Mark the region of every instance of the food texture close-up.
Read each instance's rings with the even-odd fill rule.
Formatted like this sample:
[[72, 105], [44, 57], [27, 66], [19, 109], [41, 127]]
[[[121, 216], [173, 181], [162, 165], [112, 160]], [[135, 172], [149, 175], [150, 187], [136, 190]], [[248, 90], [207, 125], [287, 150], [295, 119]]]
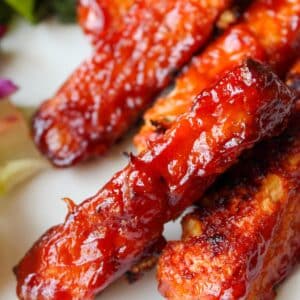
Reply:
[[52, 0], [2, 0], [0, 7], [0, 300], [136, 300], [293, 300], [300, 298], [300, 0]]

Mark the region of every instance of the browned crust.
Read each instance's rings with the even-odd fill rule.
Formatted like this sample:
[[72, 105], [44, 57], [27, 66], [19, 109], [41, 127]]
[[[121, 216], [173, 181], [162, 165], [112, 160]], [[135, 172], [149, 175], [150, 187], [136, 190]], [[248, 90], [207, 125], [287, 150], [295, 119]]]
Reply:
[[295, 90], [299, 98], [300, 98], [300, 58], [299, 58], [292, 68], [287, 77], [287, 85], [288, 85]]
[[298, 113], [289, 131], [283, 136], [260, 146], [222, 178], [215, 187], [216, 191], [209, 194], [202, 202], [202, 208], [186, 216], [183, 221], [183, 241], [169, 243], [159, 261], [158, 273], [159, 287], [162, 294], [169, 299], [263, 299], [273, 299], [275, 286], [284, 279], [299, 258], [300, 240], [300, 130]]
[[247, 60], [244, 64], [230, 71], [212, 88], [208, 89], [197, 97], [192, 111], [183, 116], [152, 148], [136, 157], [132, 156], [128, 165], [120, 171], [95, 195], [77, 206], [69, 201], [69, 212], [64, 223], [56, 226], [49, 230], [34, 244], [15, 269], [18, 282], [17, 291], [20, 299], [90, 299], [114, 280], [130, 269], [144, 254], [146, 249], [161, 236], [164, 223], [176, 218], [189, 206], [202, 196], [204, 192], [215, 180], [218, 176], [234, 164], [241, 153], [250, 148], [258, 141], [281, 133], [287, 122], [294, 104], [294, 94], [278, 78], [265, 67], [255, 61]]

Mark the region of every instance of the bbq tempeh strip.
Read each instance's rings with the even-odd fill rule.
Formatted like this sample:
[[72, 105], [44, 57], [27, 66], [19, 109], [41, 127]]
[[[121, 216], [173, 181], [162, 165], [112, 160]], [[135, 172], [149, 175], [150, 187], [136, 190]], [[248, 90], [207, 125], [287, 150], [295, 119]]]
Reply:
[[65, 83], [54, 97], [42, 104], [34, 120], [34, 138], [41, 151], [57, 166], [68, 166], [89, 157], [102, 154], [109, 147], [120, 138], [137, 119], [140, 114], [149, 104], [155, 95], [163, 89], [170, 81], [175, 71], [190, 59], [193, 54], [209, 37], [217, 17], [229, 4], [230, 0], [203, 1], [197, 0], [145, 0], [137, 3], [127, 15], [127, 20], [118, 30], [106, 35], [105, 39], [98, 43], [94, 54], [77, 69]]
[[84, 31], [89, 37], [93, 44], [97, 44], [105, 35], [111, 31], [117, 30], [125, 21], [125, 15], [134, 4], [137, 0], [79, 0], [77, 6], [78, 21]]
[[[79, 25], [81, 26], [86, 35], [90, 38], [91, 42], [95, 45], [107, 34], [118, 29], [124, 23], [128, 22], [127, 14], [134, 6], [137, 3], [142, 0], [109, 0], [111, 1], [103, 0], [79, 0], [77, 6], [77, 12]], [[251, 0], [237, 0], [233, 6], [223, 12], [217, 22], [216, 27], [220, 30], [226, 29], [230, 24], [234, 23]]]
[[256, 300], [273, 299], [275, 295], [274, 289], [288, 274], [300, 258], [300, 115], [298, 112], [288, 131], [280, 137], [256, 147], [250, 158], [244, 159], [220, 180], [213, 191], [202, 199], [202, 207], [183, 218], [183, 240], [179, 242], [172, 242], [167, 245], [159, 261], [158, 278], [161, 293], [168, 299], [208, 299], [212, 300], [223, 299], [239, 299]]
[[265, 59], [263, 48], [257, 42], [251, 32], [247, 29], [245, 25], [237, 25], [227, 31], [215, 41], [199, 56], [195, 57], [192, 62], [183, 72], [176, 81], [175, 89], [169, 94], [158, 99], [153, 106], [153, 107], [146, 111], [144, 118], [145, 124], [141, 129], [134, 139], [135, 146], [141, 151], [147, 148], [147, 141], [156, 140], [168, 128], [174, 123], [177, 117], [189, 110], [193, 97], [203, 90], [211, 85], [215, 81], [221, 77], [223, 72], [241, 63], [245, 57], [250, 56], [261, 60]]
[[[226, 299], [274, 299], [274, 287], [286, 277], [293, 266], [300, 258], [300, 210], [299, 206], [300, 194], [300, 106], [297, 111], [287, 131], [279, 138], [275, 138], [258, 146], [251, 152], [250, 156], [242, 160], [227, 173], [212, 187], [212, 191], [201, 200], [201, 208], [187, 215], [182, 221], [183, 233], [183, 238], [181, 242], [173, 242], [169, 244], [160, 261], [158, 275], [161, 293], [169, 299], [221, 299], [226, 296]], [[300, 98], [299, 80], [300, 72], [300, 60], [298, 60], [287, 76], [287, 84], [295, 89]], [[261, 233], [265, 239], [263, 244]], [[256, 254], [260, 255], [258, 262]]]
[[69, 201], [70, 211], [64, 223], [49, 230], [33, 247], [26, 255], [15, 270], [18, 282], [17, 292], [21, 299], [92, 299], [94, 295], [126, 271], [143, 256], [143, 252], [156, 242], [161, 236], [164, 223], [177, 217], [185, 208], [198, 199], [219, 174], [223, 172], [235, 162], [243, 150], [250, 148], [261, 139], [277, 134], [283, 129], [293, 106], [294, 98], [290, 90], [273, 74], [257, 63], [249, 60], [243, 65], [227, 73], [225, 77], [210, 89], [206, 90], [196, 99], [192, 110], [184, 115], [156, 142], [145, 152], [136, 157], [132, 156], [129, 164], [112, 178], [97, 195], [76, 206]]
[[148, 140], [155, 140], [167, 128], [175, 121], [177, 117], [188, 110], [191, 105], [191, 98], [209, 86], [214, 82], [219, 79], [223, 72], [229, 68], [240, 64], [245, 57], [250, 57], [268, 62], [278, 73], [282, 74], [287, 71], [291, 62], [300, 51], [300, 4], [299, 0], [256, 0], [250, 8], [246, 12], [243, 20], [237, 25], [229, 29], [198, 56], [193, 59], [191, 63], [183, 72], [176, 81], [175, 88], [171, 93], [157, 100], [153, 107], [146, 111], [144, 118], [145, 124], [135, 138], [135, 145], [140, 151], [146, 148]]

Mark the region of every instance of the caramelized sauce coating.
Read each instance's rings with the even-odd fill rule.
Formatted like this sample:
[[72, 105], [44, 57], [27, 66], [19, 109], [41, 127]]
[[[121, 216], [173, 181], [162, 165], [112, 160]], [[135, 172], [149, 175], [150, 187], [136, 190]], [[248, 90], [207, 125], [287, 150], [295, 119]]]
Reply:
[[129, 10], [134, 4], [137, 0], [79, 0], [77, 5], [77, 9], [78, 21], [83, 30], [88, 36], [92, 42], [94, 44], [98, 43], [109, 31], [118, 30], [118, 29], [124, 21], [124, 17]]
[[299, 110], [300, 112], [300, 57], [293, 66], [289, 73], [287, 77], [287, 85], [289, 86], [296, 92], [298, 100], [296, 103], [297, 110]]
[[240, 64], [248, 56], [261, 60], [265, 60], [265, 56], [264, 51], [253, 35], [243, 23], [230, 28], [221, 36], [216, 40], [210, 44], [204, 52], [198, 56], [194, 57], [190, 65], [184, 69], [181, 75], [177, 78], [174, 90], [169, 94], [158, 99], [155, 103], [152, 108], [148, 109], [144, 115], [145, 124], [134, 138], [134, 143], [140, 152], [147, 147], [147, 141], [154, 140], [173, 124], [177, 117], [189, 110], [192, 104], [193, 97], [222, 77], [222, 74], [231, 68]]
[[[108, 1], [104, 0], [79, 0], [77, 6], [78, 23], [82, 28], [84, 32], [90, 39], [93, 44], [97, 44], [108, 32], [116, 30], [125, 22], [127, 22], [126, 14], [131, 10], [133, 6], [141, 0], [112, 0]], [[240, 17], [241, 13], [249, 3], [251, 0], [238, 0], [228, 9], [223, 12], [216, 23], [216, 27], [220, 30], [226, 29]]]
[[208, 299], [212, 300], [223, 299], [242, 299], [253, 300], [274, 299], [274, 289], [289, 273], [300, 257], [300, 127], [299, 112], [288, 131], [279, 138], [275, 138], [258, 146], [248, 157], [243, 159], [226, 174], [221, 179], [202, 201], [199, 209], [183, 218], [183, 240], [179, 242], [170, 242], [165, 249], [159, 261], [158, 273], [159, 287], [162, 294], [169, 299]]
[[183, 112], [187, 111], [192, 104], [191, 98], [218, 80], [224, 71], [241, 63], [245, 57], [250, 57], [270, 63], [276, 72], [282, 75], [288, 70], [289, 64], [293, 61], [300, 51], [300, 4], [298, 0], [257, 0], [250, 7], [245, 14], [244, 20], [227, 31], [217, 39], [199, 55], [193, 59], [190, 65], [184, 69], [182, 73], [176, 81], [174, 90], [166, 96], [162, 97], [145, 113], [144, 118], [145, 124], [135, 138], [134, 142], [138, 150], [141, 151], [147, 148], [147, 140], [154, 140], [180, 116]]
[[132, 156], [128, 165], [114, 176], [96, 195], [76, 206], [69, 200], [69, 212], [64, 223], [54, 227], [44, 234], [33, 246], [15, 269], [18, 284], [17, 292], [20, 299], [90, 299], [114, 280], [130, 269], [161, 236], [164, 223], [179, 216], [185, 208], [195, 202], [219, 175], [232, 165], [244, 150], [250, 148], [261, 139], [278, 134], [282, 131], [293, 107], [294, 95], [277, 77], [266, 68], [256, 62], [249, 60], [242, 65], [227, 73], [215, 86], [202, 92], [195, 100], [192, 110], [184, 115], [157, 141], [149, 146], [148, 150], [136, 157]]
[[245, 22], [249, 28], [253, 33], [266, 51], [268, 58], [268, 62], [278, 74], [283, 75], [288, 71], [295, 58], [299, 56], [300, 48], [300, 4], [299, 0], [262, 0], [253, 4], [245, 14]]
[[90, 157], [102, 154], [127, 131], [130, 126], [135, 123], [139, 115], [150, 103], [156, 94], [162, 90], [171, 80], [175, 71], [188, 61], [191, 57], [208, 39], [218, 16], [229, 4], [230, 0], [203, 1], [193, 0], [163, 0], [159, 1], [145, 0], [135, 4], [126, 16], [126, 20], [119, 29], [108, 34], [98, 44], [92, 57], [83, 63], [69, 78], [53, 98], [43, 103], [39, 109], [34, 119], [33, 129], [35, 142], [43, 153], [57, 166], [68, 166]]
[[[298, 98], [300, 99], [300, 59], [300, 57], [293, 66], [287, 77], [287, 85], [291, 87], [294, 91], [296, 91]], [[297, 101], [300, 103], [300, 100]]]

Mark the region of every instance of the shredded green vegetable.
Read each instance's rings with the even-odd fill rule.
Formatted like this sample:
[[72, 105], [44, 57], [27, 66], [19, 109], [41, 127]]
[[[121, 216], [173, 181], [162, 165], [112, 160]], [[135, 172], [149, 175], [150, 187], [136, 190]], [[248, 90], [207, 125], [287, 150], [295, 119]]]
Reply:
[[0, 196], [11, 190], [16, 185], [35, 174], [35, 173], [48, 166], [48, 162], [42, 157], [36, 148], [30, 136], [29, 129], [25, 119], [20, 111], [11, 103], [7, 100], [1, 100], [0, 103]]

